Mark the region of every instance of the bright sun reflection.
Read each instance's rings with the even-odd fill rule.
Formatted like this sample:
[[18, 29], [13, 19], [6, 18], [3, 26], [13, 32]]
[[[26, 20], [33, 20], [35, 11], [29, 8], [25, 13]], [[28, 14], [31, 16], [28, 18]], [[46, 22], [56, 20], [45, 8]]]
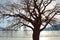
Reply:
[[40, 40], [47, 40], [47, 38], [43, 36], [47, 35], [46, 34], [46, 31], [42, 31], [40, 35], [40, 37], [41, 35]]
[[44, 37], [40, 37], [40, 40], [48, 40], [48, 38]]

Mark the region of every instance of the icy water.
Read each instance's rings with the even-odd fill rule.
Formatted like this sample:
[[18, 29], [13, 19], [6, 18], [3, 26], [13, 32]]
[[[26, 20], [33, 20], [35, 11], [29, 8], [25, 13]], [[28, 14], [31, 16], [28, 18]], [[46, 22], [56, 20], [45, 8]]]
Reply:
[[[32, 31], [0, 31], [0, 40], [32, 40]], [[40, 40], [60, 40], [60, 31], [43, 31], [42, 33], [41, 31]]]

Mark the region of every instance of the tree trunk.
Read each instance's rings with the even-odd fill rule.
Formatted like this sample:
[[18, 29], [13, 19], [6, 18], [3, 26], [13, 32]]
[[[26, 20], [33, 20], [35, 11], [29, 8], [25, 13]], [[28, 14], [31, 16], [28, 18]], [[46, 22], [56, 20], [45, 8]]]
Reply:
[[36, 31], [33, 31], [33, 40], [39, 40], [40, 33], [39, 29], [38, 31], [34, 30]]

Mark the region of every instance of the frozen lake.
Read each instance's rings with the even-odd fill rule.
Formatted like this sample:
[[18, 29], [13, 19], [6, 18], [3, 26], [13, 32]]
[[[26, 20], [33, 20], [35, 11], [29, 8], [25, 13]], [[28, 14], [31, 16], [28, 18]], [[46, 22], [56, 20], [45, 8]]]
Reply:
[[[32, 31], [0, 31], [0, 40], [32, 40]], [[60, 38], [60, 31], [45, 31], [41, 32], [40, 40], [59, 40]]]

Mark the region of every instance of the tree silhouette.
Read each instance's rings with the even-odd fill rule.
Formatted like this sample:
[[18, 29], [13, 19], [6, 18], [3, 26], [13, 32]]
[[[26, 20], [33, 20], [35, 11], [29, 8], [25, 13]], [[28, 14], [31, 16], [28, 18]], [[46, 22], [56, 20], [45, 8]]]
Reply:
[[[11, 10], [9, 9], [9, 10], [5, 8], [5, 9], [8, 10], [8, 11], [13, 12], [13, 15], [12, 14], [2, 14], [3, 16], [11, 16], [11, 17], [17, 17], [18, 18], [18, 17], [21, 18], [22, 20], [25, 20], [25, 22], [27, 22], [25, 23], [22, 21], [22, 22], [18, 22], [22, 24], [21, 26], [26, 26], [32, 29], [33, 32], [32, 37], [33, 37], [33, 40], [39, 40], [40, 32], [43, 31], [47, 27], [48, 24], [52, 25], [51, 22], [53, 20], [55, 15], [57, 15], [60, 12], [59, 10], [57, 10], [57, 8], [55, 7], [53, 9], [46, 10], [47, 7], [52, 2], [52, 0], [24, 0], [22, 1], [21, 5], [18, 6], [18, 4], [17, 5], [11, 5], [12, 8], [11, 8]], [[29, 24], [26, 24], [26, 23], [30, 23], [32, 26], [30, 26]], [[12, 11], [12, 10], [15, 10], [16, 12]], [[16, 13], [16, 12], [18, 12]], [[15, 24], [16, 25], [16, 24]], [[12, 27], [12, 26], [11, 27]]]

